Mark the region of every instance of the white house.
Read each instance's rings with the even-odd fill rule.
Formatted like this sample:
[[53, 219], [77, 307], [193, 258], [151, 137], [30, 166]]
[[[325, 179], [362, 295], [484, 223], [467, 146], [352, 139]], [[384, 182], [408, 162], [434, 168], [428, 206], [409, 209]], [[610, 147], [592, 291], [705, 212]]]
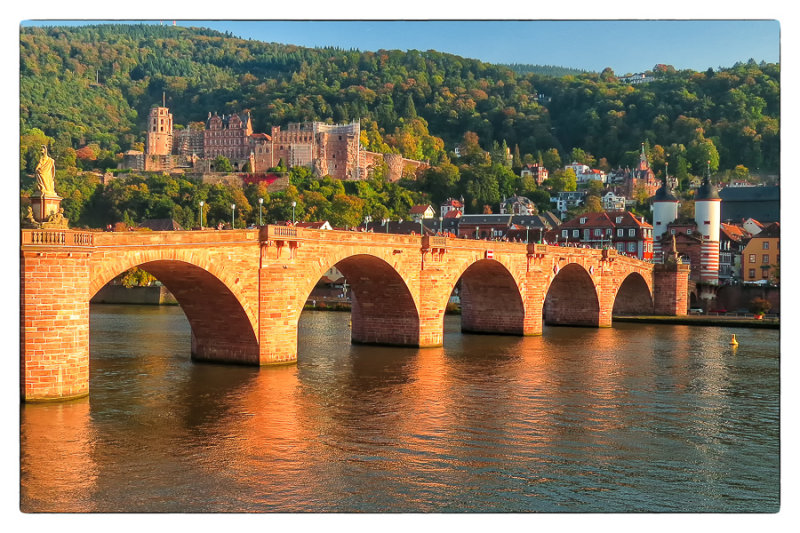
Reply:
[[616, 195], [613, 191], [608, 191], [602, 198], [602, 203], [604, 210], [609, 211], [624, 211], [626, 204], [626, 199], [624, 196], [620, 196]]

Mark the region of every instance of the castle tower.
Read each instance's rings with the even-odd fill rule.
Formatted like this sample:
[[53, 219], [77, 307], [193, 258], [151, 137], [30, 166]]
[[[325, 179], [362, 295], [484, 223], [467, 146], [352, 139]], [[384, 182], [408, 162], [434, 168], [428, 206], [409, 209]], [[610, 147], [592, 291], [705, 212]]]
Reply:
[[700, 281], [712, 284], [717, 284], [719, 279], [719, 252], [721, 200], [715, 187], [710, 183], [710, 163], [709, 161], [706, 175], [701, 186], [697, 191], [695, 198], [695, 220], [698, 231], [702, 237], [700, 268]]
[[639, 163], [638, 170], [645, 171], [649, 170], [649, 165], [645, 151], [644, 143], [642, 143], [641, 146], [640, 160]]
[[151, 108], [148, 118], [148, 122], [146, 144], [146, 155], [170, 155], [172, 151], [173, 141], [173, 117], [168, 108], [162, 106]]
[[668, 225], [677, 219], [679, 204], [678, 200], [672, 193], [669, 186], [668, 169], [668, 162], [662, 182], [662, 186], [656, 192], [653, 198], [653, 226], [654, 260], [657, 264], [663, 262], [663, 256], [661, 244], [661, 238], [666, 231]]

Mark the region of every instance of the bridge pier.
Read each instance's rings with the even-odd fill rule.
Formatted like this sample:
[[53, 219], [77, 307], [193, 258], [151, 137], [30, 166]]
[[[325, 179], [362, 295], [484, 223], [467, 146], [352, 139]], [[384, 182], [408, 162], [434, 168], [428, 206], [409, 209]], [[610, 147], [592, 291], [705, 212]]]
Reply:
[[21, 396], [24, 401], [64, 400], [86, 396], [89, 392], [89, 288], [90, 280], [89, 253], [82, 251], [62, 251], [23, 251], [21, 255], [21, 303], [20, 307], [21, 381]]
[[654, 265], [653, 278], [653, 289], [654, 311], [655, 315], [676, 316], [685, 316], [688, 311], [689, 300], [688, 285], [690, 265], [666, 263]]

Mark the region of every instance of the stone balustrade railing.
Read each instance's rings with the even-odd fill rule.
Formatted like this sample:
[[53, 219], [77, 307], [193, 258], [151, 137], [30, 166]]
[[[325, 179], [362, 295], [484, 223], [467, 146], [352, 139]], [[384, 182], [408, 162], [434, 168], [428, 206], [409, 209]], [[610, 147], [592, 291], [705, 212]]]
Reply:
[[43, 230], [22, 230], [22, 245], [47, 246], [47, 245], [62, 246], [92, 246], [94, 242], [94, 235], [90, 232], [80, 232], [65, 230]]

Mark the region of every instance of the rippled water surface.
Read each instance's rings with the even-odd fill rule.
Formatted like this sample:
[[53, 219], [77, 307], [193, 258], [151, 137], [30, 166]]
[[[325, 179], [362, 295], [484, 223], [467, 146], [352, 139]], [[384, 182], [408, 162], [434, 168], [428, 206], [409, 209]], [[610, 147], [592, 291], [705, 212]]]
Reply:
[[[777, 331], [615, 323], [613, 329], [546, 328], [542, 337], [462, 336], [458, 317], [446, 317], [444, 347], [423, 350], [350, 345], [348, 313], [304, 312], [300, 322], [298, 365], [261, 368], [192, 363], [189, 356], [190, 328], [179, 307], [92, 306], [91, 321], [91, 397], [61, 404], [24, 404], [21, 409], [21, 507], [23, 511], [131, 512], [278, 511], [450, 512], [457, 511], [595, 512], [606, 511], [775, 512], [779, 507], [779, 351]], [[727, 343], [734, 332], [741, 345], [734, 351]]]

